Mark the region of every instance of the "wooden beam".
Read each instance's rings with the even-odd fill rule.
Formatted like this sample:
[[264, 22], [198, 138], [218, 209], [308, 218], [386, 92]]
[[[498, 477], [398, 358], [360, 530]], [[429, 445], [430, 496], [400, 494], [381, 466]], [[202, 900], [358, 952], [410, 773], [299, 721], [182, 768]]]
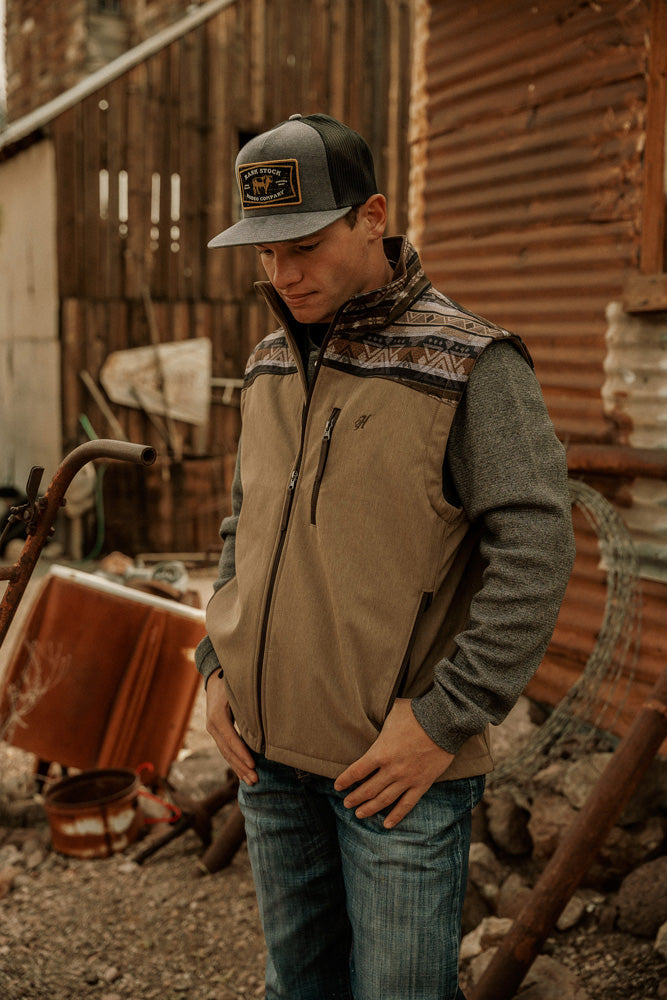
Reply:
[[652, 0], [651, 7], [649, 72], [647, 84], [647, 121], [646, 144], [644, 155], [644, 177], [640, 271], [644, 274], [652, 274], [664, 271], [665, 205], [664, 176], [665, 144], [665, 126], [667, 107], [667, 20], [664, 0]]
[[662, 273], [654, 274], [631, 274], [625, 280], [623, 288], [623, 307], [626, 312], [631, 313], [659, 311], [667, 310], [667, 274]]

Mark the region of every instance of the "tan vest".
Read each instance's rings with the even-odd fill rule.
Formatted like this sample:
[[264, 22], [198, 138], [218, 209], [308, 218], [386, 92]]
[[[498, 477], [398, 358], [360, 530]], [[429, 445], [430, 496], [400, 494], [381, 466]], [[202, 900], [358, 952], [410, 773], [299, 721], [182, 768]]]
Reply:
[[[455, 409], [477, 357], [493, 339], [511, 336], [460, 309], [429, 287], [414, 253], [406, 243], [403, 264], [389, 290], [351, 300], [325, 343], [311, 392], [307, 393], [302, 364], [283, 328], [265, 339], [249, 359], [242, 401], [243, 430], [241, 460], [243, 500], [236, 536], [236, 575], [214, 595], [207, 610], [207, 628], [223, 670], [237, 727], [250, 748], [288, 765], [334, 778], [373, 743], [395, 698], [422, 695], [432, 683], [434, 663], [456, 651], [455, 636], [465, 626], [470, 600], [481, 582], [475, 534], [463, 512], [443, 499], [443, 460]], [[443, 778], [450, 779], [484, 773], [493, 767], [485, 733], [466, 742]], [[390, 320], [376, 327], [378, 315]]]

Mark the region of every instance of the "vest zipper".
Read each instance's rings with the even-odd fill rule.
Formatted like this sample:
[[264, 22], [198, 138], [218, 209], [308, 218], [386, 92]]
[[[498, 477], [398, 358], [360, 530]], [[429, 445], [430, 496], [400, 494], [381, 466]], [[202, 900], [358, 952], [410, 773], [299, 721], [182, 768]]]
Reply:
[[[340, 308], [330, 323], [328, 332], [324, 340], [315, 367], [312, 382], [307, 392], [305, 404], [302, 415], [301, 440], [300, 449], [289, 480], [281, 518], [279, 539], [271, 568], [261, 625], [260, 640], [256, 662], [257, 668], [256, 690], [258, 717], [261, 730], [261, 746], [264, 751], [266, 744], [266, 735], [263, 714], [261, 688], [268, 627], [268, 620], [272, 604], [274, 587], [285, 541], [303, 454], [303, 446], [309, 410], [315, 384], [319, 371], [321, 359], [325, 351], [328, 340], [342, 310]], [[276, 313], [279, 322], [285, 325], [285, 329], [289, 331], [289, 327], [281, 313]], [[292, 348], [295, 357], [300, 358], [299, 351]]]
[[316, 525], [316, 515], [318, 499], [321, 485], [328, 457], [333, 430], [342, 409], [336, 407], [332, 411], [325, 425], [321, 445], [318, 465], [312, 491], [311, 500], [311, 524]]
[[299, 475], [299, 470], [296, 466], [292, 471], [288, 484], [281, 519], [279, 540], [272, 566], [267, 591], [267, 597], [265, 602], [257, 661], [258, 666], [257, 675], [257, 702], [260, 724], [262, 731], [262, 750], [264, 747], [264, 727], [261, 716], [262, 697], [261, 693], [262, 671], [268, 626], [268, 619], [272, 602], [272, 597], [279, 564], [285, 540], [289, 517], [294, 497], [294, 493]]

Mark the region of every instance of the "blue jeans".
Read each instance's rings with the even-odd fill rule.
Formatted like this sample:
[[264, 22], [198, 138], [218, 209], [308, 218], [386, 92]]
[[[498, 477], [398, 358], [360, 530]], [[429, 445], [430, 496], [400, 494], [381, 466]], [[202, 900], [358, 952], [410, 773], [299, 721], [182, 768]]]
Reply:
[[463, 779], [435, 784], [397, 827], [387, 831], [382, 825], [384, 814], [360, 820], [342, 804], [346, 793], [335, 792], [333, 781], [272, 762], [258, 755], [256, 765], [259, 781], [252, 787], [240, 785], [239, 800], [245, 819], [249, 851], [267, 948], [266, 1000], [465, 1000], [458, 986], [458, 960], [461, 914], [467, 878], [471, 810], [483, 795], [484, 778]]

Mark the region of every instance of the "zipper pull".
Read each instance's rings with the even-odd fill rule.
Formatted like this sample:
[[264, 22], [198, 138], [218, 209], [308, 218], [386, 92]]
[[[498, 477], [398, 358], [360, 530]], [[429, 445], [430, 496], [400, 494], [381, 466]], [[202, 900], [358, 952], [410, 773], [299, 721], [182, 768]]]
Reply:
[[319, 460], [314, 481], [311, 499], [311, 524], [316, 524], [316, 511], [319, 493], [328, 457], [333, 431], [341, 412], [340, 408], [336, 407], [332, 411], [325, 424], [320, 450]]
[[326, 423], [323, 435], [323, 441], [330, 441], [334, 425], [335, 425], [337, 414], [334, 416], [330, 416]]
[[280, 529], [282, 532], [286, 531], [292, 504], [294, 496], [294, 492], [299, 474], [298, 470], [294, 469], [291, 474], [286, 492], [281, 521]]

